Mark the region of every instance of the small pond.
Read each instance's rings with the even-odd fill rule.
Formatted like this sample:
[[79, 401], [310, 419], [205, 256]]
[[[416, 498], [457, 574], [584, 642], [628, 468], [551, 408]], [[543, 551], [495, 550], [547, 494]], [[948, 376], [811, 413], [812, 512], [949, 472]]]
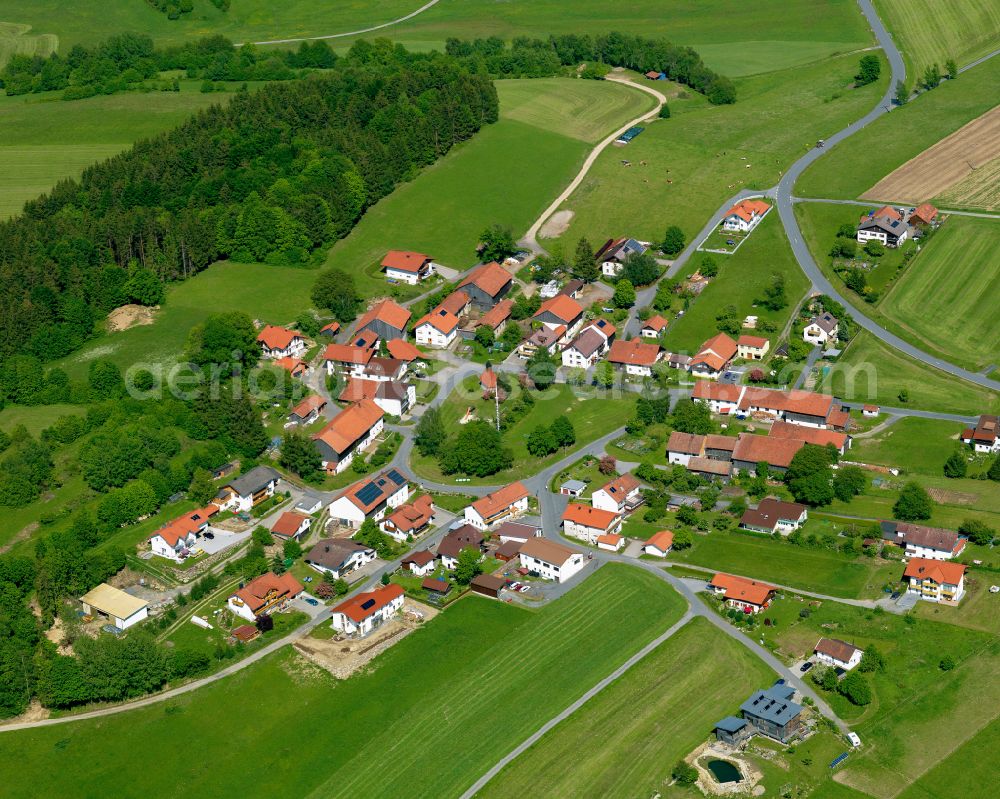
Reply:
[[737, 782], [742, 779], [742, 774], [738, 767], [729, 761], [718, 759], [710, 760], [706, 765], [707, 769], [712, 773], [718, 783], [723, 784]]

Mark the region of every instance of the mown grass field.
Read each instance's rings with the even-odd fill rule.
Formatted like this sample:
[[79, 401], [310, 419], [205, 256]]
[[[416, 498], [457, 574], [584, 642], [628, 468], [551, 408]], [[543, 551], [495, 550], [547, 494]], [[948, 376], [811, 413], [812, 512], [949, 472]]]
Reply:
[[[602, 153], [583, 182], [561, 208], [575, 212], [574, 220], [559, 240], [569, 251], [584, 234], [594, 246], [610, 237], [629, 235], [643, 240], [660, 241], [668, 224], [679, 224], [689, 240], [697, 234], [722, 201], [741, 189], [762, 189], [774, 185], [787, 165], [821, 139], [869, 110], [884, 88], [884, 80], [857, 90], [848, 88], [857, 69], [857, 57], [853, 54], [802, 67], [738, 80], [739, 101], [733, 106], [713, 107], [691, 100], [671, 100], [672, 119], [654, 121], [626, 147], [611, 147]], [[628, 159], [632, 165], [625, 167], [621, 160]]]
[[669, 558], [672, 562], [696, 565], [737, 574], [828, 595], [849, 598], [859, 598], [879, 595], [886, 581], [899, 570], [880, 561], [864, 557], [854, 557], [824, 549], [799, 546], [738, 532], [713, 531], [705, 535], [694, 535], [694, 545], [689, 549], [671, 552]]
[[1000, 362], [1000, 320], [996, 312], [1000, 289], [1000, 259], [996, 256], [1000, 243], [1000, 225], [997, 220], [952, 217], [934, 236], [926, 249], [901, 276], [879, 305], [880, 312], [898, 325], [909, 331], [916, 341], [955, 362], [969, 364], [976, 370]]
[[[1000, 79], [1000, 59], [994, 58], [962, 74], [956, 81], [946, 81], [938, 87], [883, 116], [831, 149], [806, 170], [796, 184], [796, 196], [843, 199], [857, 198], [880, 179], [926, 149], [992, 108], [996, 105], [995, 87]], [[934, 35], [934, 29], [927, 26], [928, 35]]]
[[1000, 745], [1000, 722], [994, 720], [964, 744], [910, 785], [899, 795], [899, 799], [936, 799], [943, 796], [959, 796], [970, 797], [982, 795], [984, 791], [990, 791], [996, 780], [996, 760], [983, 754], [996, 751]]
[[974, 172], [945, 190], [936, 199], [937, 204], [947, 207], [970, 207], [993, 211], [1000, 210], [1000, 156], [978, 166]]
[[[690, 305], [684, 316], [676, 318], [668, 328], [664, 344], [671, 351], [694, 353], [709, 338], [718, 332], [716, 317], [726, 306], [735, 306], [739, 320], [751, 314], [776, 325], [778, 332], [782, 329], [808, 290], [809, 282], [794, 259], [776, 212], [771, 212], [733, 255], [712, 255], [719, 268], [719, 273]], [[775, 274], [784, 277], [788, 305], [780, 311], [771, 311], [754, 303], [763, 297]], [[686, 271], [692, 273], [700, 263], [703, 253], [695, 253]], [[777, 333], [767, 335], [772, 339], [772, 349], [777, 343]]]
[[674, 764], [702, 742], [719, 719], [734, 712], [753, 687], [770, 685], [775, 677], [768, 666], [704, 619], [696, 617], [620, 678], [500, 772], [479, 795], [484, 797], [533, 796], [653, 796], [671, 781], [670, 772]]
[[907, 76], [910, 82], [921, 75], [926, 66], [936, 63], [943, 69], [946, 61], [951, 57], [961, 66], [995, 49], [1000, 31], [1000, 7], [991, 0], [950, 0], [944, 4], [929, 0], [875, 0], [874, 4], [883, 22], [889, 29], [906, 62]]
[[900, 406], [899, 392], [904, 388], [909, 394], [908, 406], [919, 409], [967, 415], [996, 412], [1000, 407], [1000, 394], [965, 381], [958, 381], [945, 373], [910, 358], [886, 345], [866, 331], [860, 331], [847, 347], [835, 365], [822, 381], [822, 388], [843, 400], [865, 402], [894, 407]]
[[49, 190], [59, 179], [78, 176], [86, 166], [109, 157], [125, 149], [133, 143], [179, 124], [196, 111], [215, 103], [225, 102], [226, 94], [201, 94], [193, 83], [183, 82], [181, 92], [128, 93], [73, 101], [60, 101], [53, 95], [0, 96], [0, 220], [19, 212], [25, 202]]
[[31, 32], [31, 26], [7, 22], [0, 22], [0, 66], [4, 65], [13, 54], [45, 57], [56, 50], [59, 44], [56, 36], [49, 34], [37, 35]]
[[[538, 613], [473, 596], [462, 600], [432, 622], [379, 656], [368, 669], [341, 683], [285, 650], [223, 681], [162, 704], [95, 721], [7, 734], [0, 749], [0, 760], [5, 770], [5, 797], [93, 794], [179, 796], [227, 795], [264, 796], [455, 796], [506, 752], [680, 617], [684, 603], [662, 580], [635, 569], [609, 564], [587, 579], [587, 583]], [[177, 740], [197, 741], [198, 757], [175, 758], [170, 768], [150, 768], [145, 752], [170, 748]], [[131, 742], [126, 755], [107, 757], [124, 739]]]
[[848, 458], [875, 464], [902, 467], [909, 472], [940, 475], [944, 461], [960, 446], [956, 439], [965, 426], [960, 423], [941, 420], [907, 417], [894, 422], [890, 426], [868, 438], [854, 438]]
[[[634, 399], [631, 395], [615, 398], [579, 388], [576, 395], [574, 389], [565, 384], [558, 384], [538, 396], [531, 411], [503, 433], [504, 445], [510, 448], [515, 459], [512, 468], [485, 478], [469, 478], [472, 484], [496, 485], [536, 474], [546, 466], [567, 456], [574, 450], [626, 424], [634, 413]], [[460, 430], [459, 421], [471, 406], [479, 419], [493, 420], [495, 412], [493, 402], [482, 399], [477, 376], [454, 390], [441, 406], [442, 419], [450, 435]], [[566, 415], [575, 427], [576, 441], [573, 447], [560, 450], [544, 458], [537, 458], [527, 453], [527, 438], [537, 425], [550, 423], [557, 415]], [[414, 450], [411, 459], [411, 466], [416, 473], [439, 482], [452, 483], [456, 477], [443, 475], [438, 467], [436, 459], [422, 456]]]

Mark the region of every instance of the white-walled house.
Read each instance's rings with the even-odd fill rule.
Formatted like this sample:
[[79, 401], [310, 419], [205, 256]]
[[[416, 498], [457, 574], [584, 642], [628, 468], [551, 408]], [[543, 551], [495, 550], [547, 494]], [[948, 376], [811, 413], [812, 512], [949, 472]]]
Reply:
[[332, 628], [349, 636], [362, 637], [367, 635], [392, 619], [404, 606], [404, 590], [399, 584], [389, 584], [368, 592], [358, 594], [346, 600], [332, 609]]
[[596, 545], [601, 536], [620, 533], [622, 523], [622, 516], [615, 512], [598, 509], [588, 505], [577, 503], [569, 503], [562, 516], [564, 533], [568, 536], [583, 540], [592, 545]]
[[208, 529], [210, 517], [220, 512], [218, 506], [210, 505], [205, 508], [189, 512], [174, 520], [155, 532], [149, 539], [151, 551], [156, 555], [170, 559], [178, 563], [185, 559], [195, 545], [199, 536]]
[[914, 557], [909, 560], [904, 571], [904, 580], [908, 582], [908, 592], [917, 594], [920, 600], [958, 604], [964, 595], [964, 576], [966, 569], [964, 565], [949, 561], [940, 561]]
[[591, 499], [594, 508], [619, 514], [625, 513], [635, 509], [643, 500], [640, 490], [640, 483], [632, 474], [626, 473], [614, 479], [599, 489], [593, 492]]
[[561, 583], [568, 580], [584, 568], [586, 564], [583, 554], [545, 538], [539, 537], [530, 539], [522, 545], [518, 554], [522, 567], [543, 578]]
[[359, 569], [376, 558], [377, 554], [374, 549], [349, 539], [323, 539], [316, 543], [305, 556], [305, 563], [312, 568], [326, 575], [335, 580], [343, 577]]
[[362, 399], [341, 411], [318, 432], [312, 436], [316, 448], [320, 455], [322, 468], [330, 475], [342, 472], [351, 464], [356, 454], [373, 446], [384, 427], [385, 411], [370, 399]]
[[976, 453], [995, 453], [1000, 452], [1000, 416], [992, 415], [980, 415], [974, 428], [967, 428], [961, 435], [961, 440], [966, 444], [971, 445]]
[[458, 334], [459, 319], [448, 311], [440, 308], [427, 314], [418, 321], [414, 329], [415, 340], [419, 344], [440, 349], [448, 348], [456, 339]]
[[278, 482], [281, 477], [280, 473], [268, 466], [257, 466], [223, 486], [218, 493], [214, 502], [223, 511], [231, 511], [236, 513], [249, 511], [258, 504], [273, 496]]
[[772, 207], [761, 199], [745, 199], [737, 203], [725, 213], [722, 226], [722, 230], [736, 232], [748, 232], [755, 228]]
[[527, 512], [529, 492], [519, 480], [477, 500], [464, 510], [465, 522], [482, 531], [488, 530], [502, 522]]
[[434, 264], [431, 258], [425, 254], [409, 251], [389, 250], [381, 263], [381, 268], [385, 272], [387, 280], [414, 285], [432, 276], [435, 272]]
[[672, 548], [673, 540], [673, 533], [667, 530], [663, 530], [652, 535], [643, 545], [643, 554], [659, 557], [666, 557]]
[[329, 504], [329, 517], [341, 526], [358, 529], [368, 517], [377, 522], [381, 520], [389, 510], [401, 506], [409, 498], [409, 481], [397, 470], [393, 468], [374, 476], [367, 476], [346, 489]]
[[257, 340], [261, 347], [263, 357], [273, 359], [288, 357], [296, 358], [304, 354], [306, 350], [306, 343], [304, 337], [296, 331], [278, 326], [266, 325], [258, 335]]
[[837, 342], [839, 331], [839, 323], [837, 319], [826, 311], [810, 319], [803, 331], [803, 340], [817, 346], [823, 346], [831, 342]]
[[864, 654], [863, 650], [839, 639], [821, 638], [814, 648], [814, 654], [817, 661], [826, 665], [838, 668], [844, 671], [849, 671], [859, 664]]
[[252, 622], [258, 617], [284, 608], [288, 603], [302, 592], [303, 587], [294, 576], [287, 572], [281, 575], [276, 575], [272, 572], [268, 572], [251, 581], [228, 597], [227, 604], [228, 609], [239, 617]]

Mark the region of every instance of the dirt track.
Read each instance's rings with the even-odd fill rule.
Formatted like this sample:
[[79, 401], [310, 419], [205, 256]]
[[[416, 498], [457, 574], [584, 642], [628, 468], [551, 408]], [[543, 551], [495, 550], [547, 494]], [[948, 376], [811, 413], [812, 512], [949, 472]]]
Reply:
[[954, 185], [965, 179], [1000, 155], [1000, 105], [974, 120], [904, 164], [882, 179], [864, 194], [861, 199], [916, 204], [938, 196]]

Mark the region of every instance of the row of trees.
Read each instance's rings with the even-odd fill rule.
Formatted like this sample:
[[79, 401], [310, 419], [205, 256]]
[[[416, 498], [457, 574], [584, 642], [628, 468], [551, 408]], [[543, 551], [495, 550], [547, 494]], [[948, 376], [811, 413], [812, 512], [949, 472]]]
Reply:
[[[729, 104], [736, 101], [735, 86], [731, 80], [709, 69], [696, 51], [689, 47], [677, 46], [662, 39], [654, 39], [617, 32], [599, 36], [581, 35], [552, 35], [546, 40], [517, 37], [508, 45], [498, 37], [470, 40], [448, 38], [445, 52], [479, 65], [493, 76], [518, 77], [542, 77], [556, 74], [566, 67], [593, 62], [612, 67], [624, 67], [644, 73], [650, 71], [664, 72], [668, 79], [690, 87], [703, 94], [714, 104]], [[592, 77], [600, 77], [605, 70], [598, 70]]]
[[[228, 257], [290, 264], [305, 263], [319, 247], [348, 233], [364, 209], [498, 116], [497, 94], [489, 79], [440, 54], [411, 54], [386, 42], [359, 42], [331, 69], [302, 80], [271, 84], [254, 93], [238, 92], [226, 107], [210, 107], [172, 131], [136, 144], [131, 150], [87, 169], [79, 181], [63, 180], [48, 194], [26, 204], [24, 214], [0, 225], [0, 354], [29, 350], [45, 361], [66, 353], [49, 331], [64, 325], [86, 326], [79, 317], [81, 301], [97, 318], [109, 308], [106, 267], [122, 269], [128, 282], [138, 269], [148, 270], [160, 282], [187, 278], [215, 260]], [[123, 275], [115, 271], [114, 287]]]

